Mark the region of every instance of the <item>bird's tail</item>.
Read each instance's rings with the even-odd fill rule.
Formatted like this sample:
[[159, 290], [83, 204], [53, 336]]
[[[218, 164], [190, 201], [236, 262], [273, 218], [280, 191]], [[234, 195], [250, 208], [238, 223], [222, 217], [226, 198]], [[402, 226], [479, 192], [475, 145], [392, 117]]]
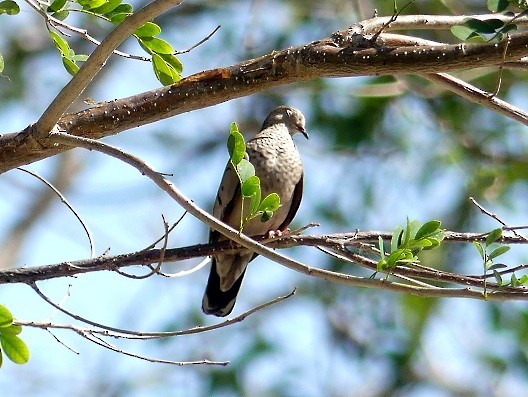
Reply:
[[222, 291], [220, 288], [220, 278], [216, 270], [216, 261], [213, 256], [211, 263], [211, 270], [209, 276], [208, 281], [202, 302], [202, 309], [205, 314], [211, 314], [220, 317], [224, 317], [230, 314], [234, 307], [239, 290], [245, 273], [245, 269], [238, 279], [235, 282], [227, 291]]

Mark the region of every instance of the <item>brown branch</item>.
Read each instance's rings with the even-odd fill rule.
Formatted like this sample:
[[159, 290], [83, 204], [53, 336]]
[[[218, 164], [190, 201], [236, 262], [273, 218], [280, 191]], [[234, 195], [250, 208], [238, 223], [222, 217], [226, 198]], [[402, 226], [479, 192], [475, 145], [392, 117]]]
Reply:
[[[312, 42], [302, 46], [276, 51], [264, 56], [227, 67], [205, 71], [188, 77], [176, 84], [110, 102], [101, 103], [89, 109], [73, 114], [64, 115], [58, 122], [60, 129], [74, 135], [96, 139], [183, 113], [210, 106], [282, 85], [324, 77], [346, 77], [372, 75], [424, 74], [494, 65], [507, 61], [516, 61], [526, 54], [528, 46], [528, 32], [511, 35], [506, 55], [502, 46], [489, 43], [479, 44], [463, 44], [436, 46], [416, 46], [411, 37], [407, 46], [386, 46], [370, 42], [367, 36], [352, 34], [350, 29], [335, 33], [332, 37]], [[36, 131], [33, 125], [20, 132], [0, 136], [0, 173], [56, 154], [70, 148], [66, 145], [52, 143], [46, 138], [35, 140]], [[383, 33], [378, 40], [383, 43]]]
[[[150, 249], [133, 253], [110, 256], [103, 256], [96, 258], [35, 267], [11, 269], [0, 271], [0, 284], [15, 283], [22, 283], [31, 284], [37, 281], [63, 277], [69, 277], [86, 273], [100, 271], [110, 271], [131, 266], [148, 266], [159, 262], [162, 253], [162, 249]], [[342, 252], [342, 247], [355, 246], [366, 243], [377, 243], [379, 235], [385, 240], [391, 240], [392, 234], [388, 232], [362, 232], [316, 235], [287, 235], [265, 243], [267, 247], [281, 249], [299, 246], [325, 247]], [[230, 253], [242, 249], [240, 245], [230, 241], [225, 241], [216, 243], [200, 244], [184, 247], [166, 249], [164, 253], [165, 262], [175, 262], [194, 258], [198, 258], [220, 253]], [[465, 243], [476, 241], [484, 241], [487, 235], [486, 233], [463, 233], [446, 231], [444, 242]], [[427, 276], [432, 280], [450, 282], [467, 281], [454, 276], [465, 277], [446, 272], [442, 272], [432, 269], [433, 275], [425, 273], [401, 273], [405, 276]], [[526, 244], [524, 237], [504, 236], [498, 242], [508, 244]], [[351, 258], [357, 263], [366, 264], [368, 268], [375, 270], [376, 262], [365, 258], [365, 263], [360, 255]], [[254, 240], [261, 241], [267, 241], [265, 236]]]

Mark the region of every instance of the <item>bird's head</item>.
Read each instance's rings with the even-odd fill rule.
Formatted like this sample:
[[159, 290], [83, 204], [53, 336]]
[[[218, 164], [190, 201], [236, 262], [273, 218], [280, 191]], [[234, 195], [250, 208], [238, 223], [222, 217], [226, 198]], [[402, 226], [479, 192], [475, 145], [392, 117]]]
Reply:
[[305, 128], [305, 120], [304, 116], [301, 111], [295, 108], [288, 106], [279, 106], [270, 113], [265, 120], [263, 124], [262, 129], [267, 128], [276, 124], [285, 124], [289, 131], [291, 136], [293, 136], [300, 132], [308, 139], [309, 136]]

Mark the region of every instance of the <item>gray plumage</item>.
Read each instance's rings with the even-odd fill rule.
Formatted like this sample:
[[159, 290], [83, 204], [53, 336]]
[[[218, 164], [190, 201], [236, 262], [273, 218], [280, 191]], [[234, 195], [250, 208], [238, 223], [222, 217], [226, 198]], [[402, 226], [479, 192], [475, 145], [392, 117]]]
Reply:
[[[245, 145], [247, 153], [261, 184], [262, 198], [275, 191], [280, 197], [282, 205], [267, 222], [262, 222], [258, 216], [244, 224], [243, 233], [249, 236], [264, 235], [271, 231], [286, 230], [298, 209], [301, 201], [303, 186], [303, 169], [300, 155], [292, 140], [293, 135], [300, 132], [307, 138], [304, 115], [298, 110], [287, 106], [280, 106], [272, 111], [265, 120], [260, 131]], [[228, 315], [233, 309], [240, 286], [248, 264], [257, 254], [248, 250], [232, 254], [218, 254], [213, 257], [208, 282], [202, 303], [202, 308], [205, 313], [223, 317]], [[224, 173], [213, 209], [213, 215], [237, 230], [240, 222], [241, 200], [240, 184], [237, 176], [229, 162]], [[226, 240], [219, 232], [210, 231], [210, 242]]]

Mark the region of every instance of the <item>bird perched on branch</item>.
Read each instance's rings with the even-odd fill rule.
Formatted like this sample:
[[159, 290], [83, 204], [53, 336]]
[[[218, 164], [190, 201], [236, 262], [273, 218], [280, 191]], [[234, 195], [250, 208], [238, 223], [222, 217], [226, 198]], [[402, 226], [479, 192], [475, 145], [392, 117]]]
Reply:
[[[262, 198], [273, 192], [280, 196], [281, 207], [275, 211], [270, 219], [264, 222], [258, 216], [250, 220], [243, 227], [244, 234], [251, 236], [265, 235], [275, 231], [285, 231], [297, 212], [301, 201], [303, 190], [303, 169], [300, 155], [292, 139], [295, 134], [300, 133], [309, 138], [305, 128], [305, 118], [299, 110], [288, 106], [280, 106], [273, 110], [264, 121], [260, 131], [245, 145], [249, 160], [255, 168], [255, 173], [260, 179]], [[248, 263], [258, 255], [248, 250], [230, 254], [218, 254], [213, 256], [211, 270], [202, 303], [204, 313], [222, 317], [230, 314], [234, 306]], [[213, 209], [213, 215], [237, 230], [240, 224], [242, 198], [239, 178], [229, 161], [221, 182]], [[219, 232], [211, 230], [209, 242], [226, 240]]]

